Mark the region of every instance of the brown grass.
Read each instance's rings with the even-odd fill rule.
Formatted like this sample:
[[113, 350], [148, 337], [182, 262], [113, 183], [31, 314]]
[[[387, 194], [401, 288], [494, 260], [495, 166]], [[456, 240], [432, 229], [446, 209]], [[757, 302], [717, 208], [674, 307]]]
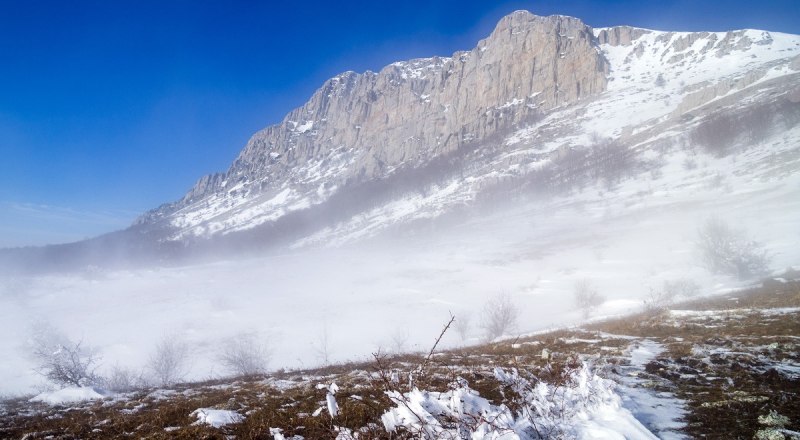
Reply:
[[[800, 381], [770, 368], [779, 361], [800, 365], [800, 313], [766, 315], [758, 309], [800, 306], [800, 282], [768, 282], [758, 288], [674, 305], [673, 310], [726, 310], [722, 315], [678, 317], [665, 313], [643, 314], [535, 336], [436, 353], [431, 359], [427, 374], [417, 378], [415, 385], [425, 389], [445, 389], [456, 376], [466, 379], [472, 388], [494, 403], [507, 402], [508, 392], [491, 374], [494, 366], [524, 368], [548, 382], [558, 383], [583, 361], [591, 361], [599, 372], [613, 376], [616, 366], [627, 363], [626, 351], [634, 341], [618, 335], [645, 337], [660, 342], [666, 350], [640, 374], [659, 379], [659, 389], [669, 390], [687, 402], [686, 433], [693, 437], [730, 438], [751, 438], [758, 427], [757, 417], [773, 410], [790, 417], [793, 430], [800, 430]], [[269, 428], [282, 428], [287, 438], [297, 434], [309, 439], [335, 439], [337, 426], [359, 431], [364, 439], [390, 438], [383, 430], [380, 417], [391, 405], [385, 393], [387, 376], [395, 369], [403, 373], [400, 388], [407, 387], [406, 375], [424, 362], [424, 357], [413, 354], [379, 358], [376, 362], [351, 363], [304, 371], [277, 372], [269, 376], [179, 385], [170, 396], [158, 398], [148, 390], [130, 394], [118, 401], [108, 400], [67, 407], [34, 404], [22, 399], [6, 401], [0, 405], [0, 438], [25, 438], [84, 439], [121, 438], [221, 439], [231, 436], [242, 439], [272, 439]], [[235, 410], [246, 416], [243, 422], [218, 429], [195, 424], [190, 412], [202, 407]], [[333, 419], [324, 411], [317, 417], [310, 415], [324, 404], [325, 392], [313, 385], [335, 381], [340, 387], [337, 397], [341, 414]], [[281, 390], [271, 387], [267, 378], [295, 381], [296, 386]], [[541, 357], [543, 347], [552, 353], [547, 360]]]

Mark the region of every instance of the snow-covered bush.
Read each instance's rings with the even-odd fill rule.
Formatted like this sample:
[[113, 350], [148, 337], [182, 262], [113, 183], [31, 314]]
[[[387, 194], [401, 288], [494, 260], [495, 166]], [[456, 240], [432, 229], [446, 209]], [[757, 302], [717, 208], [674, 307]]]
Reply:
[[622, 433], [628, 438], [655, 438], [628, 411], [621, 407], [621, 400], [614, 390], [614, 382], [595, 376], [586, 365], [569, 372], [563, 384], [549, 384], [538, 380], [529, 372], [496, 368], [494, 372], [495, 378], [507, 388], [505, 402], [497, 405], [482, 397], [462, 378], [457, 378], [444, 393], [414, 389], [405, 393], [393, 390], [386, 392], [394, 406], [380, 417], [387, 432], [407, 434], [419, 439], [451, 439], [460, 438], [483, 439], [512, 439], [583, 438], [591, 433], [595, 439]]
[[713, 272], [734, 275], [741, 279], [748, 279], [765, 274], [768, 270], [769, 257], [762, 244], [750, 239], [744, 231], [735, 229], [723, 220], [716, 217], [711, 217], [704, 222], [698, 230], [697, 239], [697, 245], [702, 255], [703, 260], [708, 269]]
[[158, 385], [163, 386], [171, 385], [183, 379], [188, 372], [189, 347], [186, 343], [174, 336], [164, 336], [155, 348], [148, 361], [148, 368], [152, 374], [155, 381]]
[[55, 384], [62, 386], [84, 386], [96, 384], [98, 378], [95, 371], [98, 366], [99, 359], [94, 349], [84, 345], [82, 341], [72, 341], [64, 334], [46, 323], [36, 325], [32, 328], [29, 341], [30, 352], [33, 359], [37, 363], [36, 371]]
[[509, 294], [505, 293], [494, 296], [485, 303], [482, 314], [481, 326], [484, 331], [485, 340], [492, 340], [507, 334], [514, 330], [516, 326], [518, 317], [518, 308], [513, 302]]
[[262, 374], [266, 372], [271, 354], [268, 344], [263, 341], [258, 340], [255, 335], [247, 333], [242, 333], [225, 341], [222, 351], [219, 356], [220, 363], [233, 374], [239, 376], [252, 376]]

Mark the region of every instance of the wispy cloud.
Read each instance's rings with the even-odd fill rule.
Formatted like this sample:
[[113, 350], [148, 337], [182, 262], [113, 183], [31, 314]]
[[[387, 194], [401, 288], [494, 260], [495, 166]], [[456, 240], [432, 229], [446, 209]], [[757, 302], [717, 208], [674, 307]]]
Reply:
[[74, 241], [127, 227], [141, 212], [126, 210], [92, 209], [81, 209], [70, 207], [12, 201], [0, 201], [0, 247], [52, 244]]

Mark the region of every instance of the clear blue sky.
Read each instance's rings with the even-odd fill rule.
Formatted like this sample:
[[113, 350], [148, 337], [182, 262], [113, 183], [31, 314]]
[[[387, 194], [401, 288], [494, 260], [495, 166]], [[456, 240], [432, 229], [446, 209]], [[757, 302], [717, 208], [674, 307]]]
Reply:
[[242, 1], [80, 1], [0, 0], [0, 247], [71, 241], [125, 227], [142, 211], [181, 197], [202, 174], [225, 170], [254, 131], [279, 121], [289, 110], [302, 104], [324, 80], [344, 70], [376, 70], [396, 60], [446, 54], [469, 48], [490, 32], [498, 19], [519, 8], [542, 15], [559, 14], [576, 16], [595, 27], [623, 24], [666, 30], [720, 30], [756, 28], [800, 34], [800, 1], [646, 1], [498, 1], [494, 0], [398, 1]]

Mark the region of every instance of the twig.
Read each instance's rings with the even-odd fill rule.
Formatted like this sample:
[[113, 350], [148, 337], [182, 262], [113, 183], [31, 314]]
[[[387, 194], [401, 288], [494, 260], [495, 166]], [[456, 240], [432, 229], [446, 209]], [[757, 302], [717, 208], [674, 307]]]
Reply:
[[446, 324], [437, 338], [430, 351], [418, 369], [418, 375], [422, 376], [431, 360], [438, 345], [446, 332], [451, 326], [455, 321], [455, 317], [451, 312], [450, 319], [447, 324]]

